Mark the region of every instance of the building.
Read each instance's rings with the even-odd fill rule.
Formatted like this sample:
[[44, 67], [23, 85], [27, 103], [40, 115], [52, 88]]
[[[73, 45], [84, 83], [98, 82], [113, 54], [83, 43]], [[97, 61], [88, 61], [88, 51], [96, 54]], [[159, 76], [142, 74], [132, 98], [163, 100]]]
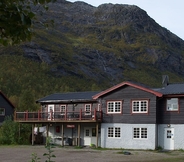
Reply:
[[184, 129], [184, 84], [170, 84], [166, 81], [163, 87], [155, 89], [153, 89], [141, 84], [130, 82], [123, 82], [101, 92], [89, 92], [59, 93], [50, 95], [38, 100], [37, 103], [40, 103], [41, 107], [40, 111], [34, 113], [24, 112], [26, 113], [16, 112], [15, 120], [19, 122], [35, 124], [40, 123], [46, 126], [47, 136], [51, 136], [55, 142], [64, 145], [69, 141], [69, 145], [93, 145], [100, 146], [104, 148], [115, 148], [138, 149], [154, 149], [159, 146], [165, 149], [171, 150], [178, 149], [184, 149], [184, 139], [183, 135]]
[[14, 106], [10, 101], [3, 93], [4, 92], [0, 91], [0, 125], [2, 125], [3, 121], [4, 121], [6, 116], [12, 116], [13, 118], [14, 110], [15, 107]]

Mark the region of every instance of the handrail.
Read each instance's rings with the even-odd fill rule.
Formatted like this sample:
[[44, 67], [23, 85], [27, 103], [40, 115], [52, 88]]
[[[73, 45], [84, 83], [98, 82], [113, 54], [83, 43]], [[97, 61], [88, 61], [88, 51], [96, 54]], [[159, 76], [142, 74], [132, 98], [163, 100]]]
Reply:
[[[78, 121], [85, 120], [102, 120], [102, 112], [95, 109], [92, 111], [82, 111], [82, 109], [81, 109], [77, 111], [67, 111], [67, 110], [63, 112], [59, 111], [49, 112], [42, 112], [39, 110], [36, 112], [27, 112], [29, 111], [21, 112], [16, 112], [15, 110], [14, 120], [17, 121], [59, 121], [76, 120], [80, 120]], [[89, 114], [91, 115], [88, 115]]]

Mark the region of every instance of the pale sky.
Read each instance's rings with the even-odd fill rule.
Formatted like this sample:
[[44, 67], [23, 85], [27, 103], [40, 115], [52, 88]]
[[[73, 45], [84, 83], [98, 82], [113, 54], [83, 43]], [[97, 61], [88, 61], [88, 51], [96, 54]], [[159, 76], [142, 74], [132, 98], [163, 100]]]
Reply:
[[[79, 0], [85, 2], [93, 6], [98, 6], [101, 4], [107, 3], [118, 4], [125, 4], [136, 5], [147, 12], [148, 15], [152, 18], [160, 25], [163, 27], [167, 28], [170, 31], [175, 34], [179, 37], [184, 40], [184, 15], [184, 0]], [[78, 1], [76, 0], [66, 0], [72, 2]]]

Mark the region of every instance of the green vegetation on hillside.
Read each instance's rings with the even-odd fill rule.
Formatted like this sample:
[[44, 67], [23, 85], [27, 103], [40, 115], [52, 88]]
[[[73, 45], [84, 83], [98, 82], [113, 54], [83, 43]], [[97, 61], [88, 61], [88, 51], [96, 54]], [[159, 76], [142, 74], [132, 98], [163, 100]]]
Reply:
[[[99, 90], [98, 84], [97, 86], [94, 81], [81, 79], [75, 76], [67, 76], [57, 77], [52, 75], [49, 68], [51, 68], [47, 64], [43, 63], [36, 62], [19, 55], [11, 55], [5, 54], [0, 56], [0, 89], [15, 105], [19, 110], [22, 110], [27, 107], [25, 106], [29, 101], [31, 97], [35, 99], [31, 101], [35, 101], [40, 98], [53, 93], [75, 91], [84, 91]], [[27, 103], [19, 103], [19, 101], [26, 100], [26, 99], [22, 99], [28, 92], [29, 98], [27, 97]], [[19, 105], [24, 105], [24, 108], [21, 106]]]

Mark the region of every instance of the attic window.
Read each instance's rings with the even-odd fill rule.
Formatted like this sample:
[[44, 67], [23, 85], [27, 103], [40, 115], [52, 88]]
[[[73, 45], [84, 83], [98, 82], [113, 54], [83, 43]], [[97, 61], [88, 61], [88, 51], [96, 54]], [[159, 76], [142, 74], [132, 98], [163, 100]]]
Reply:
[[166, 107], [167, 111], [178, 111], [178, 106], [179, 108], [178, 104], [179, 106], [178, 102], [178, 98], [169, 98], [171, 99], [167, 99], [167, 109]]
[[5, 109], [4, 108], [0, 108], [0, 115], [3, 116], [5, 115]]

